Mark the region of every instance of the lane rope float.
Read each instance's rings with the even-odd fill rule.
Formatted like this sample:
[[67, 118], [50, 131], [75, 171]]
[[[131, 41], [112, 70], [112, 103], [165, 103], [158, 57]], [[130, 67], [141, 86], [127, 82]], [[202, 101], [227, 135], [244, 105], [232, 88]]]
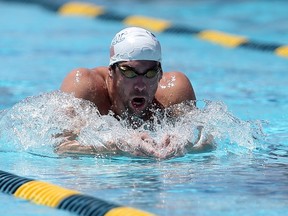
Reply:
[[18, 198], [24, 199], [36, 204], [58, 209], [65, 210], [81, 216], [156, 216], [152, 214], [144, 211], [129, 207], [119, 205], [112, 203], [107, 202], [103, 200], [87, 195], [80, 193], [79, 191], [67, 189], [62, 187], [45, 182], [19, 176], [0, 170], [0, 192], [7, 194], [12, 195]]
[[68, 1], [62, 1], [62, 3], [50, 0], [0, 0], [1, 1], [28, 3], [35, 3], [44, 7], [44, 8], [62, 15], [69, 16], [84, 16], [109, 21], [121, 22], [125, 25], [142, 27], [154, 32], [176, 34], [182, 34], [194, 36], [202, 40], [228, 48], [243, 48], [267, 52], [271, 52], [278, 56], [284, 57], [288, 58], [288, 45], [276, 43], [267, 43], [251, 40], [243, 36], [226, 33], [221, 31], [206, 29], [203, 30], [189, 26], [176, 25], [167, 20], [159, 19], [137, 15], [124, 15], [95, 4], [86, 2]]

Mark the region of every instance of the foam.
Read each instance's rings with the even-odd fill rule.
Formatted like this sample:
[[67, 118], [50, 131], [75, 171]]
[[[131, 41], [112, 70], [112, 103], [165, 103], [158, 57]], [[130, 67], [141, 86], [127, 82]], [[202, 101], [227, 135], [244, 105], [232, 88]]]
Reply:
[[[171, 146], [178, 156], [185, 154], [185, 146], [187, 141], [194, 142], [198, 136], [198, 128], [201, 127], [204, 136], [213, 135], [217, 144], [217, 149], [237, 151], [244, 149], [250, 151], [256, 148], [259, 142], [263, 137], [261, 125], [260, 121], [244, 121], [238, 118], [231, 113], [223, 102], [203, 101], [197, 101], [204, 105], [200, 108], [191, 110], [189, 104], [181, 104], [176, 106], [184, 115], [175, 122], [171, 122], [168, 118], [156, 117], [154, 120], [153, 131], [147, 130], [151, 125], [144, 124], [143, 126], [137, 129], [131, 129], [124, 120], [119, 121], [114, 118], [112, 112], [109, 115], [101, 116], [95, 106], [88, 101], [76, 98], [72, 95], [56, 91], [27, 98], [9, 109], [0, 111], [0, 138], [1, 144], [0, 148], [39, 152], [50, 155], [53, 154], [53, 147], [60, 142], [62, 138], [55, 138], [55, 135], [64, 131], [75, 131], [80, 134], [77, 139], [83, 145], [92, 145], [105, 147], [107, 141], [113, 141], [126, 140], [130, 145], [119, 144], [119, 148], [128, 153], [132, 153], [140, 140], [135, 138], [139, 132], [146, 133], [158, 142], [163, 141], [167, 136], [172, 135], [172, 139]], [[165, 151], [166, 148], [154, 151]]]

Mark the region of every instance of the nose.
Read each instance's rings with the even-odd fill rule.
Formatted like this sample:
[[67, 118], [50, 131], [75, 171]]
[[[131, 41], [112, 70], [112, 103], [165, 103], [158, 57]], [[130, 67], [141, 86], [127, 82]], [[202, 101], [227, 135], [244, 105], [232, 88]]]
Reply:
[[140, 79], [138, 79], [134, 86], [134, 89], [139, 92], [141, 92], [145, 91], [147, 87], [145, 82], [141, 79], [142, 77], [139, 77]]

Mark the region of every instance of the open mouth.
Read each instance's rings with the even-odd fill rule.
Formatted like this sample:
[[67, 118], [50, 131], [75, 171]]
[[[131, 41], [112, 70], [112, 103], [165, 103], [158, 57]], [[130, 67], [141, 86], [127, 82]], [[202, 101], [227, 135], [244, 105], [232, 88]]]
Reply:
[[132, 99], [131, 103], [133, 107], [137, 109], [142, 108], [145, 104], [146, 101], [145, 98], [141, 97], [136, 97]]

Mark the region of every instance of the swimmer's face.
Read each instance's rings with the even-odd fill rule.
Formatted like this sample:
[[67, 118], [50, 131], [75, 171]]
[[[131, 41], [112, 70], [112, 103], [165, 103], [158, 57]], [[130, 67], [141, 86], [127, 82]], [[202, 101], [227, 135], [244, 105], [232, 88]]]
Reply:
[[154, 98], [159, 82], [162, 76], [162, 72], [161, 67], [159, 63], [155, 61], [140, 60], [134, 61], [120, 62], [113, 67], [114, 73], [113, 79], [115, 84], [116, 81], [116, 90], [118, 97], [118, 106], [120, 106], [122, 112], [126, 111], [131, 114], [141, 116], [147, 108], [152, 102]]

